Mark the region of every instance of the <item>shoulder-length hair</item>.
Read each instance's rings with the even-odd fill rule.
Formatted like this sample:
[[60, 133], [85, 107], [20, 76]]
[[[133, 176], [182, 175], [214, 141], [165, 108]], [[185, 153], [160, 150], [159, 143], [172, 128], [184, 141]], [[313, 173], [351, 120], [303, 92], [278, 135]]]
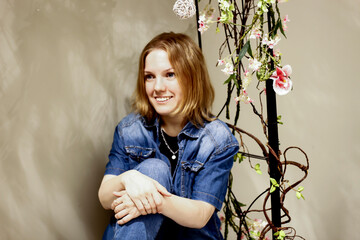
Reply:
[[214, 90], [211, 84], [209, 74], [206, 65], [204, 57], [200, 49], [194, 41], [188, 36], [184, 34], [170, 32], [168, 33], [163, 33], [153, 38], [144, 48], [140, 56], [139, 63], [138, 76], [133, 105], [134, 110], [142, 115], [148, 120], [155, 118], [157, 114], [151, 105], [147, 96], [145, 88], [145, 78], [144, 74], [145, 64], [145, 59], [150, 52], [157, 49], [164, 50], [168, 55], [170, 63], [174, 70], [177, 79], [184, 95], [184, 97], [181, 101], [176, 113], [185, 117], [185, 120], [190, 121], [196, 126], [203, 125], [204, 120], [211, 121], [214, 119], [211, 113], [211, 107], [214, 100]]

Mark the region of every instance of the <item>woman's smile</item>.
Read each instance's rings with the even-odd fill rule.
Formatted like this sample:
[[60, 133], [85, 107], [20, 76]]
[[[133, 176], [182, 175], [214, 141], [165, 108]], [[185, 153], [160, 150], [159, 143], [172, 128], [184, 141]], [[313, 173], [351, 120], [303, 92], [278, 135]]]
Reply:
[[168, 101], [169, 100], [173, 97], [155, 97], [156, 101], [160, 103], [167, 103]]

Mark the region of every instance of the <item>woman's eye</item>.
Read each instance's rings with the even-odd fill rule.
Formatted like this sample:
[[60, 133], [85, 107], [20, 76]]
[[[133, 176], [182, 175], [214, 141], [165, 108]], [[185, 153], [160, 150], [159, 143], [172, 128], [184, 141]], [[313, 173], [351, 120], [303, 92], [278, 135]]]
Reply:
[[168, 74], [167, 72], [167, 77], [170, 78], [174, 78], [175, 77], [175, 73], [171, 72], [169, 72]]
[[149, 80], [153, 79], [153, 76], [148, 74], [149, 75], [145, 75], [145, 80]]

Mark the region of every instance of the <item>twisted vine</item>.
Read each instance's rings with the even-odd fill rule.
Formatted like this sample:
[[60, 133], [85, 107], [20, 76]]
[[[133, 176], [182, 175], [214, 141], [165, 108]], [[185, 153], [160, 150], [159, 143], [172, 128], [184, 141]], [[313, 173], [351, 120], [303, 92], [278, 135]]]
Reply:
[[[240, 103], [246, 103], [251, 105], [253, 112], [260, 120], [261, 127], [266, 138], [268, 141], [268, 124], [263, 112], [262, 95], [267, 89], [260, 90], [259, 86], [270, 79], [276, 81], [281, 80], [284, 84], [282, 89], [274, 89], [277, 94], [287, 94], [291, 89], [292, 83], [290, 79], [291, 67], [281, 66], [281, 54], [274, 52], [273, 48], [280, 40], [279, 34], [285, 35], [287, 16], [282, 19], [278, 4], [285, 0], [258, 0], [256, 5], [254, 0], [218, 0], [216, 5], [220, 15], [216, 20], [212, 20], [214, 11], [209, 0], [199, 18], [199, 31], [202, 33], [208, 29], [210, 25], [216, 23], [216, 31], [220, 32], [219, 26], [222, 26], [225, 38], [219, 48], [219, 56], [218, 65], [226, 65], [222, 71], [229, 76], [224, 83], [227, 87], [227, 96], [224, 104], [218, 114], [219, 117], [225, 109], [225, 117], [230, 120], [230, 105], [233, 94], [236, 94], [236, 104], [233, 124], [227, 124], [240, 138], [240, 150], [233, 160], [241, 162], [245, 157], [249, 158], [250, 167], [256, 169], [251, 162], [252, 157], [267, 161], [268, 166], [270, 155], [274, 157], [281, 176], [279, 182], [270, 178], [271, 186], [258, 195], [244, 211], [245, 205], [238, 200], [232, 189], [233, 179], [231, 174], [228, 186], [228, 191], [224, 202], [225, 226], [225, 239], [227, 239], [230, 227], [237, 235], [237, 239], [267, 239], [266, 234], [272, 230], [276, 239], [305, 239], [297, 234], [295, 228], [281, 225], [290, 223], [291, 219], [289, 211], [285, 206], [285, 197], [291, 190], [295, 191], [298, 198], [303, 197], [302, 192], [303, 188], [298, 185], [307, 178], [309, 167], [309, 160], [307, 155], [301, 148], [294, 146], [286, 148], [282, 154], [273, 150], [268, 143], [264, 144], [252, 134], [236, 126], [240, 115]], [[278, 187], [280, 191], [281, 227], [275, 226], [271, 220], [268, 213], [272, 208], [266, 207], [271, 194]], [[266, 223], [259, 232], [252, 232], [247, 220], [251, 219], [248, 215], [254, 212], [263, 213]], [[256, 87], [259, 91], [259, 99], [260, 111], [246, 92], [247, 88], [250, 83], [252, 75], [256, 75], [258, 82]], [[286, 178], [287, 167], [291, 165], [295, 167], [305, 175], [291, 184]], [[263, 156], [258, 156], [250, 153], [243, 139], [244, 134], [254, 141], [261, 150]], [[302, 164], [296, 161], [288, 160], [286, 154], [292, 150], [297, 150], [304, 156], [306, 163]], [[262, 209], [253, 209], [254, 203], [263, 199]], [[249, 61], [249, 66], [253, 71], [249, 72], [244, 63]]]

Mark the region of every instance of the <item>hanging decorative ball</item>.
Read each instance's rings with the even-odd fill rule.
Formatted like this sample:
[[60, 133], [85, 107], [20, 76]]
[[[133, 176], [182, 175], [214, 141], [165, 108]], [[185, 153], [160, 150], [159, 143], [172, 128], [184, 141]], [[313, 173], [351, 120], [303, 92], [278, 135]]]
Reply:
[[[196, 12], [196, 8], [193, 0], [177, 0], [174, 5], [173, 8], [174, 13], [179, 17], [182, 19], [186, 19], [192, 17]], [[195, 0], [196, 1], [198, 0]]]

